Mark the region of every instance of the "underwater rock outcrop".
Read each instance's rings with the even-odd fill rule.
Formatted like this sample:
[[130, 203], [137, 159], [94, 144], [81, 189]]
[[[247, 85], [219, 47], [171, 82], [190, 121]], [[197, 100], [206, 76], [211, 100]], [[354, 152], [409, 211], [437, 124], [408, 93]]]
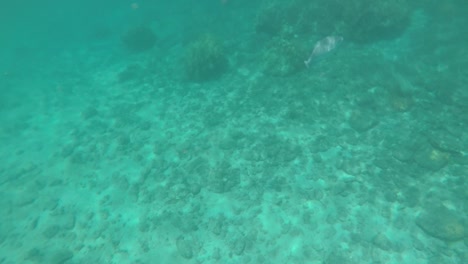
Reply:
[[198, 82], [203, 82], [215, 79], [221, 76], [228, 69], [228, 61], [223, 50], [222, 44], [218, 39], [211, 35], [204, 35], [189, 46], [183, 62], [186, 76], [188, 80]]
[[462, 219], [459, 217], [452, 211], [443, 206], [439, 206], [427, 210], [418, 216], [416, 220], [416, 224], [426, 233], [431, 236], [445, 241], [455, 241], [463, 239], [466, 235], [466, 228], [464, 224]]
[[267, 74], [273, 76], [287, 76], [296, 73], [304, 68], [303, 58], [306, 50], [302, 50], [298, 44], [286, 39], [282, 38], [276, 38], [271, 41], [268, 46], [263, 52], [262, 57], [263, 71]]
[[410, 23], [411, 7], [409, 0], [352, 0], [344, 2], [341, 0], [320, 0], [316, 1], [302, 0], [296, 0], [285, 3], [280, 1], [270, 3], [262, 9], [259, 12], [255, 26], [257, 32], [275, 36], [284, 35], [292, 36], [297, 35], [303, 36], [314, 35], [320, 35], [325, 36], [331, 34], [344, 36], [345, 39], [355, 42], [373, 42], [385, 39], [391, 39], [401, 35]]

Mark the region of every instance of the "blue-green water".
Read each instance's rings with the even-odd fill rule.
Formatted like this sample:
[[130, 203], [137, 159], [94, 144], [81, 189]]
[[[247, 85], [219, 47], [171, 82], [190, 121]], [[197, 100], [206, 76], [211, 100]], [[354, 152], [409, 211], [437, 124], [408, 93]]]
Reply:
[[[145, 264], [159, 263], [344, 264], [365, 263], [468, 264], [468, 16], [467, 1], [353, 0], [329, 0], [253, 1], [241, 0], [167, 1], [47, 1], [11, 1], [0, 6], [0, 264], [37, 263], [102, 263]], [[324, 47], [326, 40], [337, 40], [336, 45]]]

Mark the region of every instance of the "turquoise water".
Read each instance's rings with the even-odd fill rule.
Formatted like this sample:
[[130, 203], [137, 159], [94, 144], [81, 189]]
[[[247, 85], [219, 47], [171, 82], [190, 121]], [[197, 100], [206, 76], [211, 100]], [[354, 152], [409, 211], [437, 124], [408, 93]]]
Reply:
[[[361, 263], [468, 264], [468, 22], [466, 1], [352, 0], [304, 0], [278, 1], [217, 0], [181, 1], [45, 1], [33, 3], [10, 1], [0, 8], [0, 211], [0, 264], [37, 263], [113, 263], [146, 264], [158, 263], [345, 264]], [[326, 38], [338, 41], [325, 50]]]

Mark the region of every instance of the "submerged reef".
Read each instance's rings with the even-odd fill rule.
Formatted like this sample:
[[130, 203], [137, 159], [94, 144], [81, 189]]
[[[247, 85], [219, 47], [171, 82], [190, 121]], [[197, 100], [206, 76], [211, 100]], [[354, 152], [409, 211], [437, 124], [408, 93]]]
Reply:
[[303, 62], [303, 58], [306, 51], [296, 42], [283, 38], [274, 38], [264, 50], [262, 54], [263, 70], [266, 74], [273, 76], [287, 76], [295, 73], [305, 68]]
[[[345, 8], [341, 10], [341, 23], [343, 23], [343, 34], [350, 40], [357, 42], [372, 42], [386, 39], [390, 39], [399, 36], [409, 24], [410, 18], [409, 2], [405, 0], [397, 0], [393, 1], [383, 0], [372, 1], [368, 0], [361, 0], [359, 1], [354, 1], [354, 5], [349, 5]], [[337, 0], [332, 1], [333, 2], [339, 3], [341, 2]]]
[[215, 79], [221, 76], [227, 69], [228, 65], [228, 61], [220, 41], [212, 35], [207, 34], [201, 37], [190, 45], [189, 46], [183, 61], [186, 76], [188, 80], [198, 82], [203, 82]]
[[262, 8], [258, 12], [255, 24], [255, 31], [258, 33], [262, 33], [274, 36], [292, 34], [296, 34], [302, 32], [309, 33], [313, 29], [314, 21], [310, 19], [307, 15], [312, 6], [309, 2], [310, 1], [297, 0], [293, 1], [282, 1], [270, 2]]
[[345, 39], [355, 42], [373, 42], [396, 37], [403, 33], [410, 21], [410, 3], [406, 0], [397, 0], [393, 1], [385, 0], [354, 0], [345, 2], [338, 0], [320, 0], [316, 1], [298, 0], [285, 3], [270, 3], [262, 9], [259, 12], [255, 26], [256, 31], [270, 35], [281, 35], [287, 33], [291, 35], [300, 35], [305, 36], [317, 34], [321, 36], [332, 35], [337, 35], [344, 36]]

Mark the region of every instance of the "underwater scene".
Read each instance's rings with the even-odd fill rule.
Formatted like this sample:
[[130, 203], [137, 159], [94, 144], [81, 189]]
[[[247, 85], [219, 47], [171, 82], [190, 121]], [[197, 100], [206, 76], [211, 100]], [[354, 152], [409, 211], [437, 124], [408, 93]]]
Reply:
[[181, 0], [21, 1], [2, 2], [0, 15], [0, 264], [399, 264], [468, 264], [468, 0]]

